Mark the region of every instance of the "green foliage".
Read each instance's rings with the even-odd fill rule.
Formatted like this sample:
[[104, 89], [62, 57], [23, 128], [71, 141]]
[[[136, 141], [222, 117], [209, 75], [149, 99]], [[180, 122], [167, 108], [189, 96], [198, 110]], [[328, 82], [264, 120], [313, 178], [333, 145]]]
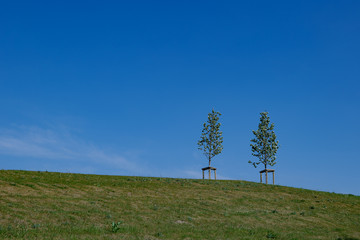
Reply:
[[114, 222], [112, 222], [112, 232], [115, 233], [119, 231], [120, 230], [120, 226], [122, 223], [122, 221], [116, 223]]
[[266, 238], [270, 238], [274, 239], [277, 238], [277, 235], [271, 231], [269, 231], [266, 236]]
[[213, 111], [212, 109], [212, 112], [208, 114], [208, 118], [207, 122], [203, 124], [203, 128], [201, 137], [199, 141], [198, 142], [198, 149], [203, 151], [209, 162], [209, 166], [210, 166], [212, 158], [222, 152], [223, 148], [222, 144], [223, 142], [222, 132], [220, 130], [221, 123], [217, 121], [219, 121], [219, 116], [221, 116], [221, 113]]
[[260, 160], [256, 162], [249, 161], [249, 163], [253, 164], [255, 168], [261, 163], [264, 164], [266, 170], [268, 165], [272, 166], [276, 164], [275, 159], [276, 161], [276, 154], [279, 147], [279, 141], [276, 140], [276, 136], [273, 130], [275, 125], [272, 122], [270, 125], [270, 119], [267, 112], [263, 112], [259, 115], [261, 115], [260, 120], [257, 131], [253, 131], [255, 138], [251, 140], [252, 144], [250, 144], [252, 151], [252, 155], [258, 158]]

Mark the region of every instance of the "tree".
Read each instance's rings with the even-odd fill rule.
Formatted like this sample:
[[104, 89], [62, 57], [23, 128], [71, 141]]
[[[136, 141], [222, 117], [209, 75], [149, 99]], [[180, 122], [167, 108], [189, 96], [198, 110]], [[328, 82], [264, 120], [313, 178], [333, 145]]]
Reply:
[[252, 155], [258, 158], [260, 160], [257, 162], [248, 161], [256, 168], [260, 163], [264, 164], [266, 170], [268, 165], [272, 166], [276, 164], [275, 159], [276, 161], [276, 154], [279, 147], [279, 141], [276, 140], [276, 136], [273, 130], [275, 125], [272, 122], [270, 125], [270, 119], [267, 112], [261, 112], [260, 122], [258, 126], [258, 130], [252, 132], [256, 137], [250, 141], [254, 144], [250, 144], [252, 151]]
[[203, 124], [203, 128], [201, 137], [199, 141], [198, 142], [198, 149], [204, 151], [204, 154], [207, 158], [209, 162], [209, 166], [210, 168], [212, 158], [221, 153], [223, 149], [222, 145], [223, 141], [222, 133], [220, 130], [221, 123], [217, 122], [219, 121], [219, 116], [221, 116], [221, 113], [217, 112], [216, 113], [213, 108], [211, 113], [208, 114], [208, 121]]

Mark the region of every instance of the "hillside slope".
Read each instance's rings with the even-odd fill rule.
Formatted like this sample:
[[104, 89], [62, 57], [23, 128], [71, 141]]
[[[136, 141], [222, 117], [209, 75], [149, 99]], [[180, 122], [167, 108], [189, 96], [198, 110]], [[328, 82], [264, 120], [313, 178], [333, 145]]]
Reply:
[[[111, 176], [0, 170], [0, 239], [335, 239], [360, 239], [360, 197], [356, 196], [313, 191], [279, 186], [275, 186], [242, 181], [225, 181], [136, 177]], [[120, 225], [112, 227], [113, 222]]]

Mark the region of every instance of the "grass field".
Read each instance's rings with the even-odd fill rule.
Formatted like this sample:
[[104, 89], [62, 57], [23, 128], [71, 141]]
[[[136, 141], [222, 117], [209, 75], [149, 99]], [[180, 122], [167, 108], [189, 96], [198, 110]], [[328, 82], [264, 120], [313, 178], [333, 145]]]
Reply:
[[0, 170], [0, 239], [288, 239], [328, 239], [341, 240], [360, 239], [360, 197], [356, 196], [314, 191], [242, 181], [226, 181], [114, 176], [90, 175], [46, 172], [14, 171]]

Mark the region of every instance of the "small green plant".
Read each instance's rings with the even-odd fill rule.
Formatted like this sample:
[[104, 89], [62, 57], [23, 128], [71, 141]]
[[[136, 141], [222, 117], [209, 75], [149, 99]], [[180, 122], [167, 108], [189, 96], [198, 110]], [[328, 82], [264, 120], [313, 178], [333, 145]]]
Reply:
[[120, 221], [116, 223], [114, 222], [112, 222], [112, 232], [115, 233], [119, 231], [120, 230], [120, 226], [122, 223], [122, 221]]
[[270, 231], [270, 232], [267, 233], [266, 238], [269, 238], [274, 239], [278, 236], [276, 234]]
[[32, 228], [35, 229], [39, 228], [41, 225], [36, 223], [34, 223], [33, 225], [32, 223]]

